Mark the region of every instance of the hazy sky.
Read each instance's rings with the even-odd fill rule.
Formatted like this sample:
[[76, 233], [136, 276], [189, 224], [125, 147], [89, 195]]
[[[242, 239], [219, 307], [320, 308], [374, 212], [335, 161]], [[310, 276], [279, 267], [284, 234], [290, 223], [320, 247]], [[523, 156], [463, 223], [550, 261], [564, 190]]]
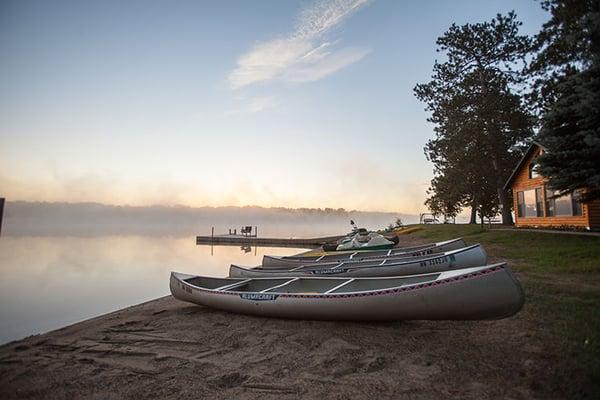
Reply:
[[514, 9], [524, 24], [522, 32], [534, 34], [548, 17], [533, 0], [413, 1], [385, 0], [222, 1], [0, 1], [0, 195], [12, 200], [97, 201], [114, 204], [256, 205], [298, 207], [325, 207], [417, 213], [422, 207], [432, 168], [423, 155], [423, 144], [433, 135], [424, 107], [413, 95], [414, 84], [428, 80], [436, 54], [435, 39], [453, 23], [479, 22]]

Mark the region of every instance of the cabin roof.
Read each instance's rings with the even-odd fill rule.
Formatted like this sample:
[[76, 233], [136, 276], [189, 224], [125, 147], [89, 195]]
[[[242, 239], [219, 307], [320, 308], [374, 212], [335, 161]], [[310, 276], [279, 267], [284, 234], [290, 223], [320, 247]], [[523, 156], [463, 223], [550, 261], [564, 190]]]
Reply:
[[539, 148], [544, 149], [542, 150], [547, 151], [546, 147], [536, 141], [532, 141], [529, 147], [514, 169], [506, 182], [504, 186], [504, 190], [508, 190], [518, 173], [532, 154]]

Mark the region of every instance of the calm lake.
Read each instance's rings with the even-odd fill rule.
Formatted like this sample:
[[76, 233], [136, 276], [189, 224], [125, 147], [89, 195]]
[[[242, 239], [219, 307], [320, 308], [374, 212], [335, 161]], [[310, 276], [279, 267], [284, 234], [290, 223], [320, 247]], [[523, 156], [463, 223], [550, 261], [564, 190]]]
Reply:
[[3, 234], [0, 241], [0, 343], [59, 328], [86, 319], [169, 294], [169, 273], [173, 270], [190, 273], [226, 277], [230, 263], [253, 266], [260, 264], [264, 254], [286, 255], [298, 253], [304, 249], [282, 248], [246, 248], [227, 246], [196, 246], [194, 236], [188, 235], [179, 237], [130, 235], [110, 235], [86, 237], [74, 236], [12, 236]]

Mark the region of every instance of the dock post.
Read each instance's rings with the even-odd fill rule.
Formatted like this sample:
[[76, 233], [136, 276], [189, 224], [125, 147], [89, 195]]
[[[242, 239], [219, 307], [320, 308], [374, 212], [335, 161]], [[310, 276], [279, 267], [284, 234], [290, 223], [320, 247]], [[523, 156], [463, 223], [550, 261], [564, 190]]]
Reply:
[[211, 230], [211, 243], [214, 239], [214, 225]]
[[5, 200], [5, 198], [0, 198], [0, 236], [2, 231], [2, 230], [3, 212]]
[[258, 227], [256, 225], [255, 228], [255, 237], [259, 236], [257, 235], [258, 231]]

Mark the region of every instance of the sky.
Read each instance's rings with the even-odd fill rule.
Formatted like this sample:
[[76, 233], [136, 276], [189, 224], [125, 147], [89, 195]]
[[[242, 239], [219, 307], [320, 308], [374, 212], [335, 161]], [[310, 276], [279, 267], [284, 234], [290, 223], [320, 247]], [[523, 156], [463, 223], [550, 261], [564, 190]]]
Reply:
[[141, 205], [325, 207], [411, 213], [424, 212], [425, 192], [432, 177], [432, 165], [426, 160], [422, 147], [434, 134], [423, 105], [413, 96], [413, 86], [429, 79], [436, 54], [435, 40], [453, 23], [481, 22], [514, 9], [523, 24], [522, 33], [535, 34], [548, 16], [534, 0], [444, 1], [347, 0], [259, 1], [4, 1], [0, 2], [0, 196], [8, 200], [88, 202]]

